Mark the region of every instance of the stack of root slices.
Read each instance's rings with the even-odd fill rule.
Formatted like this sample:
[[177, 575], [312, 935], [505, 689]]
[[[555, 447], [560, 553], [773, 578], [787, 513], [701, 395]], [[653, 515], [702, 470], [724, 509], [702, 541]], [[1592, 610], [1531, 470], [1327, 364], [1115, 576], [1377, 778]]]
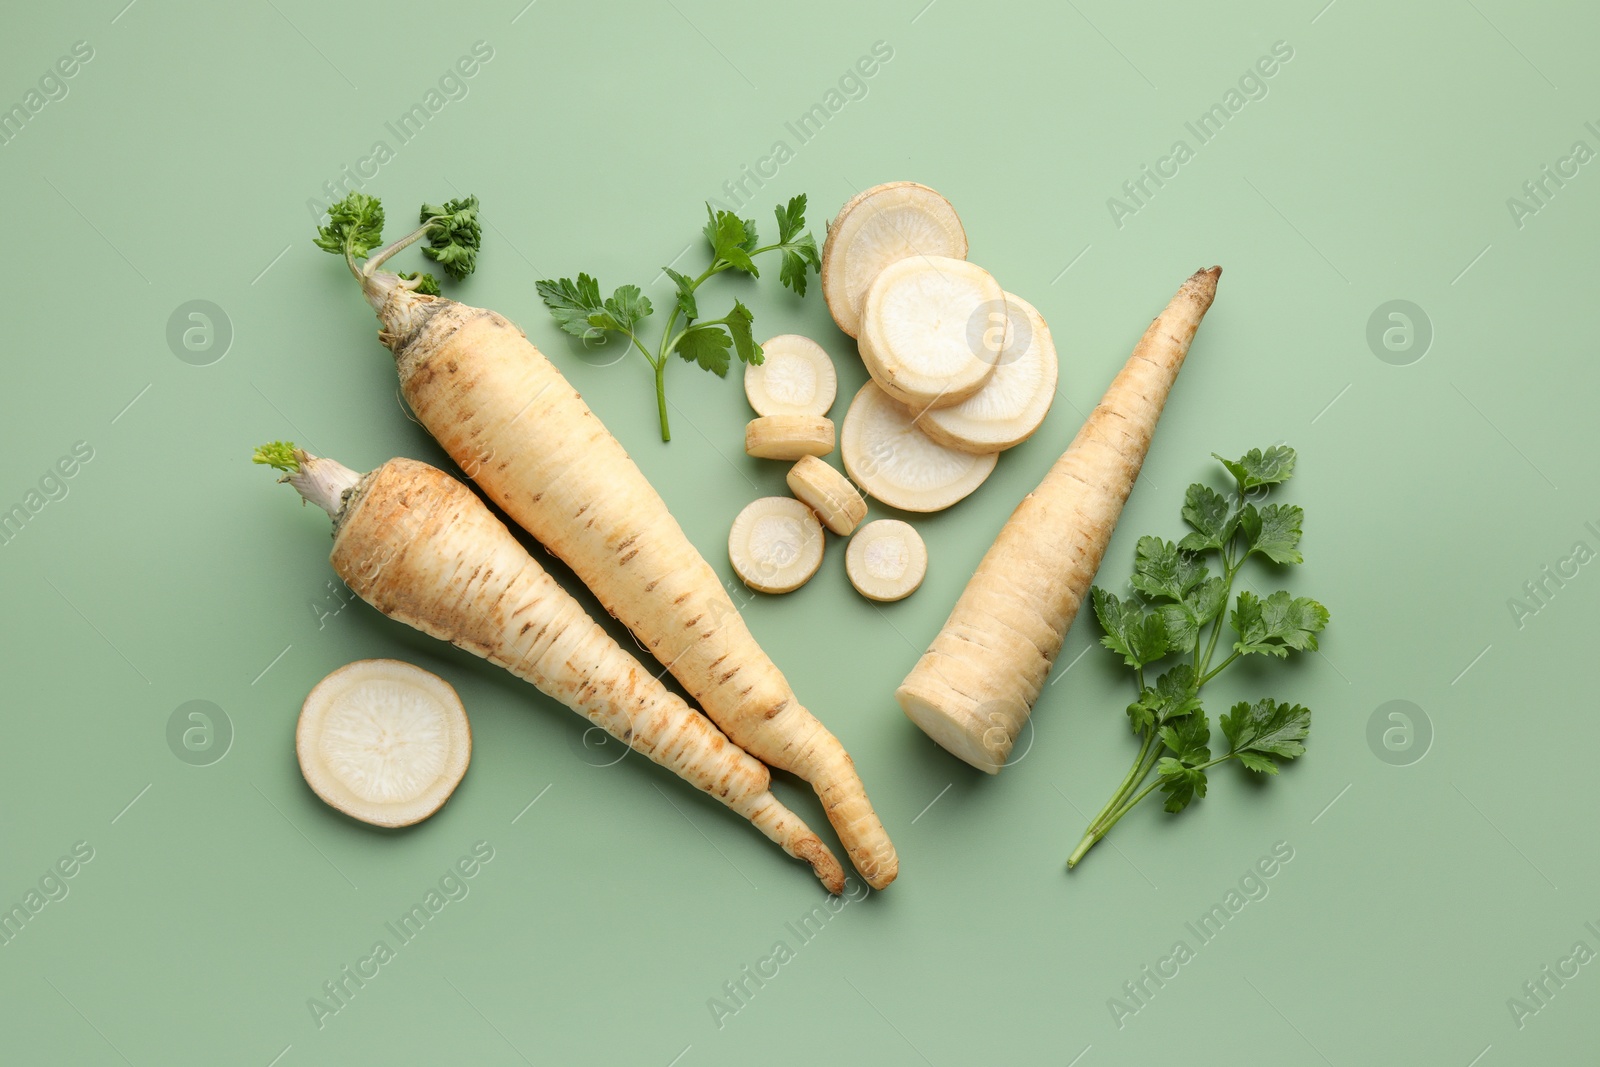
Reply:
[[856, 339], [871, 380], [853, 398], [838, 439], [845, 468], [854, 482], [883, 503], [905, 511], [930, 512], [945, 509], [974, 491], [995, 467], [997, 454], [1026, 440], [1043, 423], [1055, 395], [1058, 356], [1045, 320], [1031, 304], [1004, 290], [988, 272], [966, 260], [968, 240], [952, 205], [933, 189], [913, 182], [893, 182], [870, 188], [848, 201], [830, 226], [822, 255], [821, 283], [825, 299], [838, 328]]

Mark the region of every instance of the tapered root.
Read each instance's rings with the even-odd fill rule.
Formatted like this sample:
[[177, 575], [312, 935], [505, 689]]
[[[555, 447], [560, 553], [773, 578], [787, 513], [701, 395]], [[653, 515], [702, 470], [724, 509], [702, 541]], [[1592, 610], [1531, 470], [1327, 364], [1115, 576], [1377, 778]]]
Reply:
[[845, 873], [840, 863], [818, 836], [769, 792], [745, 799], [735, 809], [789, 855], [810, 864], [815, 874], [831, 894], [839, 895], [845, 889]]

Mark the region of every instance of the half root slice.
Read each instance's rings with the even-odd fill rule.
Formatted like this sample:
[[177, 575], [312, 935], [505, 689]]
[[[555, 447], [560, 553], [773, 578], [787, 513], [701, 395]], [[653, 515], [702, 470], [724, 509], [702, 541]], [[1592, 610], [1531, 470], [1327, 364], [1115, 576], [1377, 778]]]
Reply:
[[973, 492], [996, 467], [996, 454], [975, 455], [950, 449], [934, 441], [915, 426], [910, 412], [869, 381], [855, 396], [845, 417], [841, 437], [841, 454], [849, 477], [872, 497], [892, 507], [912, 512], [931, 512], [945, 509]]
[[837, 376], [833, 363], [824, 349], [815, 340], [796, 334], [785, 334], [766, 340], [762, 346], [764, 357], [762, 363], [746, 365], [744, 373], [744, 388], [751, 407], [760, 416], [800, 415], [825, 416], [837, 395]]
[[827, 463], [813, 456], [807, 456], [798, 461], [786, 476], [786, 481], [794, 496], [813, 510], [824, 526], [834, 533], [843, 536], [849, 535], [866, 515], [868, 508], [866, 501], [848, 479]]
[[830, 225], [823, 247], [820, 280], [825, 300], [838, 327], [849, 336], [858, 337], [863, 302], [868, 288], [879, 273], [892, 263], [913, 256], [945, 256], [964, 260], [968, 252], [968, 242], [961, 222], [950, 202], [928, 186], [900, 180], [871, 187], [849, 200]]
[[823, 530], [816, 516], [809, 507], [795, 498], [774, 496], [757, 499], [745, 507], [735, 519], [729, 534], [729, 558], [735, 572], [750, 588], [763, 593], [785, 593], [800, 587], [815, 574], [820, 565], [825, 545]]
[[830, 454], [835, 448], [835, 427], [832, 421], [821, 415], [773, 415], [758, 417], [747, 424], [744, 449], [751, 457], [784, 460], [796, 460], [804, 456], [820, 456]]
[[993, 374], [1010, 329], [1003, 289], [986, 270], [963, 260], [936, 256], [908, 258], [886, 267], [872, 283], [865, 298], [859, 338], [859, 351], [869, 373], [883, 390], [915, 411], [956, 405], [981, 390]]
[[898, 519], [879, 519], [865, 525], [850, 539], [846, 551], [846, 570], [851, 584], [863, 596], [875, 601], [890, 602], [905, 598], [918, 589], [926, 574], [928, 558], [924, 541], [910, 524]]
[[1003, 451], [1023, 442], [1039, 428], [1052, 406], [1058, 378], [1058, 356], [1048, 325], [1035, 307], [1011, 293], [1004, 294], [1009, 325], [1007, 338], [990, 379], [979, 391], [955, 406], [919, 411], [915, 424], [938, 443], [968, 453], [981, 454]]
[[315, 793], [331, 806], [363, 822], [386, 827], [410, 826], [427, 818], [443, 805], [465, 775], [471, 756], [471, 732], [464, 708], [454, 689], [435, 674], [396, 659], [370, 659], [353, 662], [329, 674], [313, 688], [303, 704], [296, 731], [296, 751], [302, 774]]

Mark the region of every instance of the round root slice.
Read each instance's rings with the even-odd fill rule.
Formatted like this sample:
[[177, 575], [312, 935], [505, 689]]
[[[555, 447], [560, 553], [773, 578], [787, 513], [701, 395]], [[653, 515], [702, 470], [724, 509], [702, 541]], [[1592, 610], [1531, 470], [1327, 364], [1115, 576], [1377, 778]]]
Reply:
[[868, 508], [867, 503], [849, 480], [827, 463], [815, 457], [807, 456], [798, 461], [786, 476], [786, 482], [796, 498], [811, 508], [830, 531], [842, 536], [848, 536], [866, 515]]
[[930, 439], [915, 426], [910, 413], [870, 381], [858, 392], [845, 416], [841, 438], [843, 463], [851, 478], [870, 495], [885, 504], [905, 511], [930, 512], [945, 509], [970, 494], [985, 480], [996, 465], [996, 454], [979, 456], [947, 448]]
[[975, 454], [999, 452], [1024, 442], [1042, 424], [1054, 400], [1058, 371], [1058, 356], [1047, 324], [1038, 311], [1026, 301], [1006, 293], [1009, 333], [992, 377], [978, 392], [954, 407], [924, 410], [915, 417], [917, 426], [936, 441], [948, 447]]
[[904, 259], [885, 268], [872, 283], [865, 300], [859, 339], [860, 354], [873, 380], [891, 396], [916, 410], [954, 406], [982, 389], [993, 374], [1009, 330], [1004, 292], [987, 270], [962, 260], [933, 256]]
[[747, 424], [744, 449], [752, 457], [782, 460], [796, 460], [804, 456], [820, 456], [830, 454], [835, 448], [835, 428], [832, 421], [821, 415], [773, 415], [756, 418]]
[[767, 497], [758, 499], [745, 507], [735, 519], [729, 535], [729, 557], [735, 572], [753, 590], [768, 593], [786, 593], [804, 584], [819, 569], [826, 539], [816, 517], [806, 505], [791, 497]]
[[471, 756], [471, 734], [464, 708], [454, 689], [437, 675], [393, 658], [355, 661], [331, 673], [314, 687], [303, 704], [296, 731], [296, 752], [302, 772], [310, 787], [329, 805], [361, 821], [384, 827], [408, 826], [424, 820], [443, 805], [464, 776]]
[[846, 569], [850, 582], [860, 594], [875, 601], [890, 602], [906, 598], [919, 587], [926, 573], [928, 556], [924, 542], [915, 529], [903, 520], [881, 519], [864, 525], [849, 542], [846, 551]]
[[824, 349], [814, 341], [801, 335], [786, 334], [774, 337], [763, 343], [764, 362], [745, 366], [744, 388], [751, 407], [761, 416], [800, 415], [825, 416], [837, 395], [837, 377], [833, 363]]
[[873, 186], [849, 200], [829, 227], [824, 244], [820, 274], [823, 296], [838, 327], [849, 336], [858, 337], [865, 292], [878, 274], [892, 263], [913, 256], [945, 256], [964, 260], [968, 251], [967, 237], [951, 203], [932, 189], [919, 183], [902, 181]]

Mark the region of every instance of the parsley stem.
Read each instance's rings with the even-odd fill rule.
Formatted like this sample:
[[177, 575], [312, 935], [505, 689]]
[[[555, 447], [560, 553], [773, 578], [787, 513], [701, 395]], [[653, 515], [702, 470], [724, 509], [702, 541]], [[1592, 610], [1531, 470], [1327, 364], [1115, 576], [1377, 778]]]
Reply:
[[1201, 677], [1197, 685], [1197, 687], [1206, 683], [1219, 674], [1229, 665], [1240, 657], [1241, 653], [1235, 650], [1220, 664]]
[[664, 379], [665, 359], [654, 363], [656, 392], [661, 433], [661, 438], [664, 443], [670, 442], [671, 436], [664, 387]]

